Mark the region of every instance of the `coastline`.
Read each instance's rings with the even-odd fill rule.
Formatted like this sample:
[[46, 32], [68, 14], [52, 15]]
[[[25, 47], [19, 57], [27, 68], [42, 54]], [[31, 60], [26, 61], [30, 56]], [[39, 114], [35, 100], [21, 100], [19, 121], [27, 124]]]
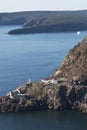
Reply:
[[[77, 110], [83, 112], [87, 112], [87, 106], [85, 102], [83, 101], [82, 97], [86, 98], [84, 99], [86, 100], [87, 86], [83, 85], [73, 85], [66, 83], [68, 82], [63, 81], [63, 82], [55, 84], [46, 84], [41, 82], [29, 84], [25, 85], [21, 87], [21, 86], [16, 89], [14, 93], [14, 91], [10, 91], [8, 95], [1, 97], [0, 98], [0, 112], [20, 112], [24, 111], [39, 110], [44, 110], [48, 109], [53, 110]], [[17, 89], [21, 92], [20, 93], [16, 91]]]
[[[86, 75], [83, 76], [84, 73], [87, 74], [86, 71], [87, 64], [86, 63], [85, 56], [87, 56], [85, 52], [87, 51], [87, 50], [83, 50], [87, 48], [87, 37], [85, 37], [82, 42], [78, 44], [71, 50], [70, 51], [67, 56], [64, 60], [62, 64], [54, 74], [53, 76], [48, 78], [50, 79], [45, 79], [38, 82], [30, 82], [30, 81], [22, 86], [20, 86], [14, 90], [11, 91], [5, 96], [0, 97], [0, 112], [19, 112], [23, 111], [40, 110], [48, 109], [53, 110], [63, 110], [67, 109], [72, 110], [77, 110], [83, 112], [87, 112], [87, 83]], [[78, 65], [74, 63], [78, 63], [79, 64], [79, 60], [82, 59], [80, 62], [81, 65], [83, 66], [84, 70], [79, 67], [75, 69], [79, 70], [80, 68], [80, 71], [77, 71], [77, 72], [73, 69]], [[74, 61], [76, 58], [76, 62], [71, 62], [72, 56]], [[79, 55], [78, 54], [78, 53], [81, 49], [82, 52], [80, 56], [80, 52]], [[68, 71], [68, 68], [70, 68], [70, 66], [72, 71]], [[82, 73], [83, 79], [81, 76]], [[83, 56], [82, 58], [82, 54], [84, 54]], [[80, 75], [80, 77], [77, 76]], [[78, 60], [77, 57], [78, 56]], [[74, 78], [73, 76], [74, 74]], [[76, 79], [75, 77], [76, 75]]]
[[59, 24], [57, 25], [53, 25], [49, 26], [51, 25], [46, 26], [42, 26], [30, 27], [25, 27], [11, 30], [6, 34], [12, 35], [16, 35], [27, 34], [31, 34], [46, 33], [50, 33], [65, 32], [78, 32], [79, 29], [79, 31], [83, 31], [87, 30], [87, 27], [85, 26], [80, 26], [80, 24], [77, 28], [77, 24], [67, 24], [69, 25], [65, 24]]

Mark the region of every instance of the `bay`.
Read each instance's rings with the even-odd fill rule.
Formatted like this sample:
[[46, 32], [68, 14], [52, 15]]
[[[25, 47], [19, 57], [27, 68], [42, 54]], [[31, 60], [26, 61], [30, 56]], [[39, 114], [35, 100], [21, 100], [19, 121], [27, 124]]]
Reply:
[[23, 84], [29, 80], [27, 79], [31, 78], [32, 81], [37, 81], [54, 73], [55, 71], [60, 65], [70, 48], [71, 48], [75, 45], [81, 40], [83, 39], [83, 38], [87, 33], [86, 31], [80, 33], [82, 34], [78, 35], [77, 36], [76, 32], [70, 33], [57, 33], [37, 34], [17, 35], [8, 35], [7, 32], [12, 29], [14, 28], [18, 28], [18, 26], [1, 26], [0, 29], [0, 95], [4, 95], [10, 90], [14, 89], [21, 84]]
[[[17, 28], [19, 27], [17, 26], [0, 26], [0, 95], [4, 95], [10, 90], [14, 89], [21, 84], [25, 83], [30, 77], [32, 81], [38, 81], [45, 77], [46, 77], [54, 73], [56, 69], [60, 66], [64, 58], [67, 54], [69, 50], [85, 37], [87, 35], [87, 31], [82, 31], [78, 36], [76, 32], [56, 33], [31, 34], [23, 35], [8, 35], [7, 32], [12, 29]], [[62, 112], [54, 111], [32, 111], [34, 112], [18, 113], [0, 113], [0, 130], [29, 130], [27, 129], [34, 130], [74, 130], [72, 129], [77, 130], [77, 129], [82, 130], [86, 130], [87, 128], [87, 115], [79, 113], [80, 112], [66, 111]]]

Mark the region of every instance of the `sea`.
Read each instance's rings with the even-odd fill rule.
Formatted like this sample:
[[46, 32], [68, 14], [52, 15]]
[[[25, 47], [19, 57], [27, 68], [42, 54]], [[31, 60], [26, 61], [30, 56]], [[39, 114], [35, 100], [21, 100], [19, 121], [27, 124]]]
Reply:
[[[53, 74], [56, 70], [61, 64], [70, 49], [71, 49], [78, 43], [83, 40], [84, 37], [87, 36], [87, 31], [83, 31], [78, 34], [76, 33], [78, 32], [71, 32], [51, 33], [32, 34], [12, 35], [8, 35], [7, 32], [12, 29], [20, 28], [20, 26], [0, 26], [0, 96], [6, 95], [7, 91], [13, 90], [19, 86], [27, 82], [29, 78], [30, 78], [32, 82], [36, 82]], [[87, 130], [87, 114], [82, 113], [75, 111], [53, 111], [45, 110], [43, 111], [32, 111], [28, 112], [10, 113], [0, 113], [0, 130]]]

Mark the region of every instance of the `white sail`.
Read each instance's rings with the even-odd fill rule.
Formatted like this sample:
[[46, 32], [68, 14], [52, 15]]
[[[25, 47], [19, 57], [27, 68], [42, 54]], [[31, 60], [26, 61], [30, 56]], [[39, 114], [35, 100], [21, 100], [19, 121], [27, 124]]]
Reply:
[[81, 32], [79, 31], [77, 31], [77, 35], [80, 35]]

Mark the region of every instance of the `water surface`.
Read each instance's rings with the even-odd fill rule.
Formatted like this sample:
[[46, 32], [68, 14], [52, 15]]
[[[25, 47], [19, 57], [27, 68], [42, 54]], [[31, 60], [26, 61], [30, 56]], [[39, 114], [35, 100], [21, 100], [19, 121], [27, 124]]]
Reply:
[[[41, 80], [41, 79], [50, 75], [55, 72], [56, 68], [58, 68], [69, 50], [71, 48], [84, 38], [87, 34], [87, 31], [82, 32], [79, 36], [75, 32], [71, 33], [57, 33], [37, 34], [17, 35], [10, 35], [6, 34], [10, 29], [17, 28], [16, 26], [1, 26], [0, 29], [0, 95], [4, 95], [5, 94], [10, 90], [14, 89], [21, 84], [26, 82], [27, 81], [29, 77], [33, 80], [31, 81], [36, 81]], [[87, 115], [78, 112], [70, 111], [64, 111], [60, 112], [56, 111], [31, 111], [33, 112], [17, 113], [0, 113], [0, 130], [87, 130]]]
[[31, 111], [33, 112], [17, 113], [10, 113], [0, 114], [0, 130], [87, 130], [87, 115], [79, 113], [80, 112], [66, 111], [60, 111], [62, 112], [54, 111]]
[[21, 84], [25, 83], [29, 78], [29, 76], [32, 80], [33, 81], [37, 81], [54, 73], [57, 68], [59, 67], [65, 56], [69, 50], [71, 48], [75, 45], [81, 40], [83, 39], [83, 38], [87, 33], [86, 31], [81, 33], [79, 36], [75, 33], [77, 32], [69, 33], [57, 33], [37, 34], [17, 35], [11, 35], [5, 34], [11, 29], [16, 28], [18, 27], [8, 26], [1, 26], [0, 29], [0, 95], [3, 95], [7, 93], [7, 91], [14, 89]]

